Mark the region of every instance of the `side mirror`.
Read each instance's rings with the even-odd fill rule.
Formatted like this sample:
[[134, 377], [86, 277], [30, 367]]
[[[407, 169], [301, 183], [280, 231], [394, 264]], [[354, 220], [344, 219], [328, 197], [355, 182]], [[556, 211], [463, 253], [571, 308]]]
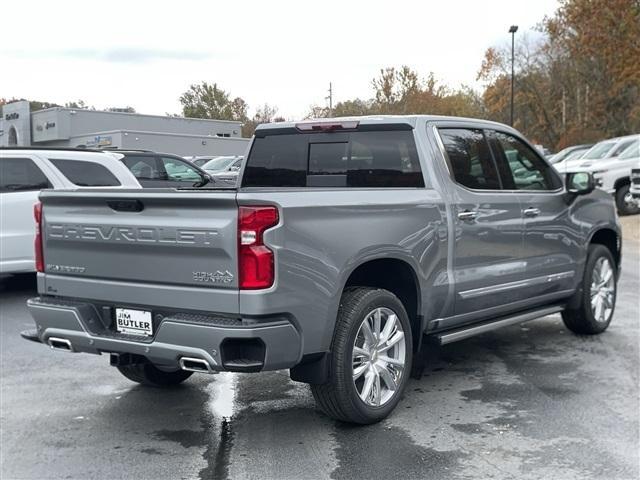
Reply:
[[594, 178], [590, 172], [574, 172], [567, 174], [566, 182], [567, 192], [576, 195], [584, 195], [592, 192], [596, 186]]
[[240, 169], [240, 167], [238, 166], [231, 166], [229, 170], [232, 171], [239, 171]]
[[194, 187], [202, 187], [209, 184], [210, 183], [215, 183], [212, 177], [207, 173], [200, 173], [198, 172], [199, 177], [200, 175], [201, 181], [194, 184]]

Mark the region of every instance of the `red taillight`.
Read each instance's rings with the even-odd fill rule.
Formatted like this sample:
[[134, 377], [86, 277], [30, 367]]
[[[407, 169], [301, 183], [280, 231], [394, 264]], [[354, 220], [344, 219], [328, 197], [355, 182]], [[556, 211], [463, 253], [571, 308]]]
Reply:
[[42, 243], [42, 203], [39, 202], [34, 205], [35, 233], [35, 239], [34, 243], [35, 253], [35, 266], [37, 272], [44, 272], [43, 244]]
[[272, 206], [240, 206], [238, 213], [238, 241], [239, 289], [259, 289], [268, 288], [273, 285], [275, 276], [273, 251], [264, 245], [263, 234], [265, 230], [276, 225], [279, 220], [277, 208]]

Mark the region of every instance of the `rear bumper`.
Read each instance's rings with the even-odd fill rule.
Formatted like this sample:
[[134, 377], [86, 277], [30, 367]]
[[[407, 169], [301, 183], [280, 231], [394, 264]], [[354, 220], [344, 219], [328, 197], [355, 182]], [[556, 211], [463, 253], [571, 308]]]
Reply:
[[95, 306], [90, 303], [66, 301], [45, 297], [39, 297], [28, 300], [27, 305], [36, 325], [38, 339], [47, 345], [51, 338], [69, 340], [71, 351], [97, 354], [106, 353], [126, 353], [144, 356], [153, 363], [170, 368], [178, 368], [182, 357], [204, 359], [215, 371], [248, 371], [271, 370], [290, 368], [298, 364], [302, 356], [301, 337], [295, 326], [283, 317], [275, 317], [262, 320], [258, 323], [246, 324], [239, 319], [235, 320], [202, 315], [177, 314], [165, 317], [155, 328], [154, 338], [139, 338], [114, 332], [105, 325]]

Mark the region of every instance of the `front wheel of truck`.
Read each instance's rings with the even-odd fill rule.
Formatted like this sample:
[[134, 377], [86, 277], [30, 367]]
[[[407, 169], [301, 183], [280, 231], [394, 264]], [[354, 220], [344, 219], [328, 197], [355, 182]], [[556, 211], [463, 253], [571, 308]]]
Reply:
[[174, 386], [180, 384], [191, 376], [193, 372], [181, 370], [173, 371], [165, 371], [161, 370], [149, 362], [143, 363], [116, 367], [120, 373], [130, 380], [148, 386], [165, 388]]
[[612, 319], [615, 308], [617, 284], [617, 278], [616, 265], [610, 250], [600, 244], [594, 244], [589, 247], [581, 289], [576, 294], [577, 305], [573, 308], [569, 308], [562, 312], [562, 316], [564, 323], [568, 329], [577, 334], [590, 335], [602, 333], [607, 329]]
[[408, 381], [412, 362], [412, 339], [410, 322], [404, 306], [397, 297], [387, 290], [372, 288], [359, 287], [347, 289], [342, 295], [331, 350], [329, 379], [325, 384], [311, 385], [314, 397], [320, 409], [330, 417], [349, 423], [368, 424], [377, 422], [388, 416], [398, 403]]

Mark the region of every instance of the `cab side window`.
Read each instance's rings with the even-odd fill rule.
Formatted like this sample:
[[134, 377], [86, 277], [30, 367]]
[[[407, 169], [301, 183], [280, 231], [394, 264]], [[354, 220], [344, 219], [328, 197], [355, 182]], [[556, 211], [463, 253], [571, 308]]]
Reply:
[[459, 184], [471, 189], [484, 190], [499, 190], [501, 186], [497, 172], [487, 140], [482, 130], [455, 128], [438, 129], [448, 158], [451, 171], [455, 181]]
[[500, 165], [505, 189], [516, 190], [531, 190], [535, 191], [554, 190], [561, 187], [560, 181], [553, 173], [550, 166], [545, 162], [529, 147], [519, 139], [512, 135], [501, 132], [495, 132], [498, 150], [498, 161]]
[[31, 191], [52, 188], [48, 179], [36, 164], [30, 158], [0, 158], [0, 193], [23, 191]]

